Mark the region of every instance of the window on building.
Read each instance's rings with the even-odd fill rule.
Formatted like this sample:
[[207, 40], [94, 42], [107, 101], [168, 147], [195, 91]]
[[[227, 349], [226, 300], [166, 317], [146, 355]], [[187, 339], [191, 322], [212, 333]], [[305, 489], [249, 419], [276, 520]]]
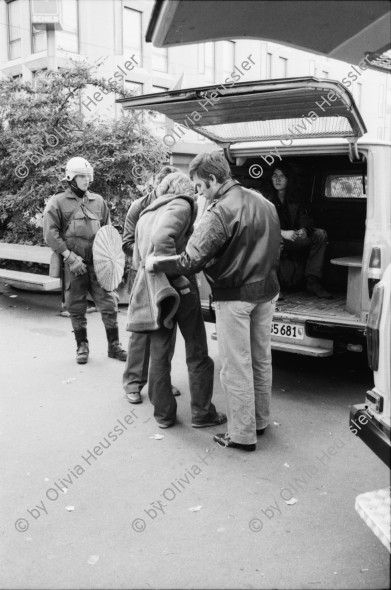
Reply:
[[[160, 124], [165, 125], [167, 121], [166, 116], [161, 113], [155, 112], [154, 113], [152, 117], [152, 118], [155, 123], [159, 123]], [[152, 90], [153, 93], [166, 92], [169, 90], [167, 87], [157, 86], [158, 85], [153, 85]]]
[[278, 68], [277, 77], [280, 78], [286, 78], [287, 76], [288, 63], [288, 59], [287, 58], [279, 57], [278, 60]]
[[7, 4], [8, 35], [9, 45], [9, 59], [12, 60], [21, 57], [21, 38], [20, 15], [20, 0], [14, 0]]
[[268, 79], [272, 78], [272, 53], [267, 52], [266, 55], [266, 78]]
[[205, 73], [205, 44], [202, 43], [197, 45], [197, 71], [200, 75]]
[[32, 53], [36, 53], [41, 51], [45, 51], [47, 48], [47, 40], [46, 29], [38, 29], [35, 24], [32, 24]]
[[152, 69], [156, 71], [167, 73], [168, 71], [168, 48], [159, 48], [153, 47], [152, 54]]
[[62, 9], [62, 17], [63, 31], [56, 31], [56, 47], [65, 51], [77, 53], [79, 52], [78, 25], [78, 5], [77, 0], [62, 0], [61, 11]]
[[142, 95], [143, 93], [143, 84], [141, 83], [125, 80], [124, 83], [124, 90], [128, 92], [133, 95]]
[[198, 45], [197, 52], [197, 69], [198, 73], [203, 75], [205, 79], [205, 82], [215, 82], [215, 45], [212, 41], [207, 43], [203, 43]]
[[212, 41], [204, 44], [204, 72], [206, 81], [211, 82], [215, 82], [215, 45]]
[[223, 41], [223, 71], [224, 77], [230, 76], [233, 71], [235, 63], [235, 42], [229, 41]]
[[142, 13], [138, 11], [126, 7], [124, 8], [123, 31], [123, 50], [125, 55], [134, 56], [138, 64], [142, 67]]

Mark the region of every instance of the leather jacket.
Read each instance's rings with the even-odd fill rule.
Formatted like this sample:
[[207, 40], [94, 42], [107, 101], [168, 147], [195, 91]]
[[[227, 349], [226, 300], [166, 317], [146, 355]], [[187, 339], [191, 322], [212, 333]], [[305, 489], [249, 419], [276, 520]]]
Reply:
[[213, 298], [217, 300], [236, 300], [262, 302], [272, 300], [279, 291], [279, 285], [277, 277], [280, 249], [280, 224], [275, 207], [259, 193], [242, 187], [237, 181], [228, 180], [220, 187], [215, 199], [202, 216], [182, 255], [162, 260], [155, 264], [157, 269], [170, 274], [178, 273], [189, 274], [203, 270], [212, 290]]
[[235, 181], [231, 181], [222, 186], [216, 198], [210, 207], [219, 218], [226, 229], [228, 238], [223, 247], [214, 260], [210, 262], [204, 270], [205, 275], [211, 286], [213, 296], [215, 300], [230, 300], [263, 301], [271, 300], [279, 291], [277, 272], [279, 263], [280, 241], [280, 226], [276, 209], [260, 193], [242, 187]]

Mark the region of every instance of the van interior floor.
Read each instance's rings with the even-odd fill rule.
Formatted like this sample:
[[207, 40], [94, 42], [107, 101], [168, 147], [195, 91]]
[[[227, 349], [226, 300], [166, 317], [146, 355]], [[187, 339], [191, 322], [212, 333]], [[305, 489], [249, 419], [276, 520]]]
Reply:
[[307, 291], [303, 290], [304, 291], [284, 292], [284, 299], [276, 301], [276, 313], [305, 315], [317, 318], [325, 316], [329, 319], [352, 322], [356, 322], [360, 323], [360, 317], [350, 313], [346, 309], [346, 293], [333, 293], [333, 299], [322, 299], [308, 293]]

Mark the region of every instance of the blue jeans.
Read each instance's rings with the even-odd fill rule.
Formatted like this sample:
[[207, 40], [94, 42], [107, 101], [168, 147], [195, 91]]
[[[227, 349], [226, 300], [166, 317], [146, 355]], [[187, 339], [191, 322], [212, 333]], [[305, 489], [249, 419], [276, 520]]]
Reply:
[[175, 424], [177, 403], [171, 388], [171, 361], [173, 356], [172, 335], [177, 323], [185, 341], [186, 361], [188, 371], [191, 403], [192, 423], [201, 424], [215, 419], [217, 414], [216, 409], [211, 400], [213, 392], [214, 368], [213, 360], [208, 356], [208, 352], [205, 328], [202, 316], [199, 294], [196, 280], [192, 277], [190, 281], [190, 292], [184, 295], [180, 294], [180, 305], [174, 320], [174, 327], [170, 329], [163, 327], [156, 331], [150, 333], [150, 360], [148, 380], [148, 392], [150, 400], [154, 407], [154, 416], [158, 423], [168, 425]]
[[220, 376], [222, 388], [227, 401], [228, 434], [233, 442], [244, 444], [252, 444], [256, 442], [256, 429], [265, 428], [269, 423], [272, 380], [271, 349], [271, 326], [275, 305], [274, 300], [262, 303], [239, 301], [216, 301], [216, 325], [220, 357], [222, 365]]

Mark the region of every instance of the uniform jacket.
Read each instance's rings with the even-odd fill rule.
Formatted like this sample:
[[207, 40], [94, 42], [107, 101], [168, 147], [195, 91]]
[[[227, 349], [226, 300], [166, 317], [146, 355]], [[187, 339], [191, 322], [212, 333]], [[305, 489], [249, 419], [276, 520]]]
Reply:
[[138, 269], [130, 297], [126, 329], [130, 331], [145, 332], [158, 329], [163, 324], [169, 328], [172, 327], [172, 320], [179, 306], [180, 300], [178, 292], [171, 284], [177, 281], [178, 277], [168, 280], [166, 275], [161, 272], [150, 273], [145, 271], [145, 261], [148, 254], [163, 255], [170, 255], [179, 253], [185, 248], [188, 238], [191, 233], [196, 215], [196, 206], [193, 198], [189, 196], [165, 195], [158, 198], [141, 213], [137, 224], [133, 258], [133, 266]]
[[[107, 204], [101, 195], [87, 191], [82, 201], [69, 187], [65, 192], [59, 193], [50, 198], [44, 212], [44, 237], [46, 244], [59, 254], [68, 249], [79, 255], [87, 262], [92, 262], [92, 246], [95, 235], [101, 226], [110, 224], [110, 216]], [[77, 213], [69, 225], [69, 222], [76, 209]]]

